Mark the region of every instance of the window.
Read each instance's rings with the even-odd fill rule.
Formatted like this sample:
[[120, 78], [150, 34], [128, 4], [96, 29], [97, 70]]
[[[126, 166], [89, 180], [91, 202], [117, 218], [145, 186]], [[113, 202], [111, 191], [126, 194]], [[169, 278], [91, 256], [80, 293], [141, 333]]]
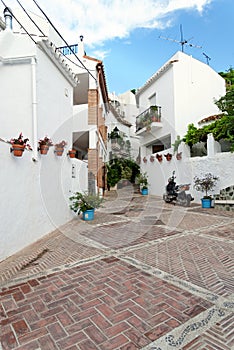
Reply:
[[155, 106], [156, 104], [156, 93], [155, 93], [149, 97], [149, 106]]

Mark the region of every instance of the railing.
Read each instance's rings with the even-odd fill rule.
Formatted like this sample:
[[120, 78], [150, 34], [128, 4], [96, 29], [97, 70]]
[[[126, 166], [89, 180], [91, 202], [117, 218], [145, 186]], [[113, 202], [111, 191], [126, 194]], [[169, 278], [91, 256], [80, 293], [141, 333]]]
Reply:
[[136, 121], [136, 132], [145, 127], [149, 127], [153, 122], [161, 122], [161, 107], [157, 106], [151, 106], [139, 115], [137, 116]]

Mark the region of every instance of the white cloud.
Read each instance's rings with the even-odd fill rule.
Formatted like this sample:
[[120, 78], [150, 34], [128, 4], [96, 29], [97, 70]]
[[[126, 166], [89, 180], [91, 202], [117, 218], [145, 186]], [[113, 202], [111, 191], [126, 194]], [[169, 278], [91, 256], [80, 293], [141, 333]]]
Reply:
[[[55, 0], [51, 1], [45, 0], [40, 0], [40, 5], [52, 22], [58, 29], [66, 40], [70, 43], [77, 43], [80, 35], [84, 35], [85, 44], [93, 47], [102, 45], [105, 41], [117, 38], [127, 38], [130, 32], [137, 28], [157, 28], [161, 29], [170, 25], [170, 17], [173, 12], [179, 10], [195, 10], [202, 12], [203, 8], [214, 0], [93, 0], [89, 1], [85, 0]], [[20, 0], [26, 9], [42, 15], [37, 8], [33, 1]], [[13, 7], [17, 5], [15, 0], [9, 0], [7, 5]], [[107, 53], [101, 52], [103, 58]]]

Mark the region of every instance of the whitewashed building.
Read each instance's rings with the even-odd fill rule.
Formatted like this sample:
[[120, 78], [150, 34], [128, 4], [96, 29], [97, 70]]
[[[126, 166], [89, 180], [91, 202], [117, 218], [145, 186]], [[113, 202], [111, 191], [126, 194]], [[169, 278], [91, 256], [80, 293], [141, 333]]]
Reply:
[[[131, 91], [127, 91], [119, 95], [112, 93], [109, 94], [110, 104], [110, 112], [106, 120], [106, 124], [108, 127], [109, 143], [109, 149], [115, 157], [117, 150], [117, 156], [121, 157], [121, 156], [135, 160], [139, 157], [139, 136], [136, 135], [136, 117], [139, 113], [139, 110], [136, 105], [136, 101], [134, 93]], [[124, 141], [123, 153], [120, 147], [119, 150], [116, 144], [111, 143], [110, 137], [111, 133], [116, 127], [122, 136]]]
[[222, 153], [214, 140], [207, 142], [207, 156], [191, 158], [189, 147], [182, 142], [179, 146], [178, 153], [174, 151], [174, 143], [179, 135], [181, 139], [187, 132], [188, 124], [194, 123], [198, 127], [201, 120], [207, 120], [211, 116], [220, 113], [214, 101], [225, 95], [225, 80], [209, 66], [182, 52], [178, 52], [163, 65], [135, 94], [140, 111], [136, 121], [136, 134], [140, 136], [141, 148], [141, 170], [148, 174], [150, 194], [162, 196], [169, 178], [175, 170], [177, 183], [191, 183], [190, 191], [197, 202], [203, 195], [195, 191], [193, 187], [193, 178], [209, 172], [221, 178], [215, 190], [217, 194], [221, 188], [233, 185], [233, 178], [232, 163], [233, 156], [230, 152]]
[[[109, 110], [109, 102], [105, 77], [104, 67], [102, 61], [85, 54], [83, 36], [80, 36], [79, 44], [72, 46], [72, 50], [67, 47], [62, 47], [58, 50], [62, 52], [67, 63], [75, 73], [78, 80], [78, 85], [74, 88], [73, 103], [73, 147], [77, 152], [77, 158], [81, 160], [87, 161], [88, 167], [88, 183], [89, 191], [103, 194], [106, 187], [105, 163], [108, 159], [107, 148], [107, 129], [105, 125], [105, 120]], [[75, 58], [72, 52], [76, 52], [78, 59]], [[77, 174], [77, 168], [73, 171]]]
[[193, 123], [197, 124], [200, 119], [220, 112], [214, 103], [214, 99], [218, 99], [225, 94], [225, 80], [209, 66], [182, 52], [177, 52], [151, 77], [147, 80], [145, 84], [136, 91], [136, 98], [140, 111], [136, 123], [136, 134], [141, 137], [141, 149], [142, 157], [170, 148], [178, 136], [183, 137], [187, 130], [188, 124]]
[[[0, 116], [1, 122], [0, 141], [0, 164], [1, 168], [0, 179], [2, 185], [0, 189], [1, 200], [0, 205], [1, 220], [0, 233], [0, 260], [3, 259], [45, 235], [72, 218], [68, 203], [72, 181], [71, 172], [72, 164], [65, 151], [62, 157], [57, 156], [52, 146], [47, 155], [41, 155], [38, 150], [38, 141], [48, 135], [55, 144], [63, 140], [67, 141], [67, 149], [72, 147], [73, 107], [73, 89], [77, 84], [77, 79], [75, 75], [55, 52], [54, 47], [46, 37], [40, 40], [34, 36], [36, 43], [27, 35], [16, 32], [8, 26], [0, 34], [0, 100], [1, 112]], [[23, 157], [16, 157], [10, 152], [11, 146], [8, 142], [11, 138], [17, 138], [22, 131], [24, 138], [28, 138], [33, 151], [24, 151]]]

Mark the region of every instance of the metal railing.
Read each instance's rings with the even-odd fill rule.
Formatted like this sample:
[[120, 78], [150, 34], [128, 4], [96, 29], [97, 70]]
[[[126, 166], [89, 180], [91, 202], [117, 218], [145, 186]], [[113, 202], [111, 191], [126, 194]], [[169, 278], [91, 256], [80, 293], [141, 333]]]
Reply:
[[149, 108], [136, 117], [136, 132], [144, 128], [144, 127], [148, 127], [154, 122], [161, 122], [161, 107], [159, 106], [150, 106]]

